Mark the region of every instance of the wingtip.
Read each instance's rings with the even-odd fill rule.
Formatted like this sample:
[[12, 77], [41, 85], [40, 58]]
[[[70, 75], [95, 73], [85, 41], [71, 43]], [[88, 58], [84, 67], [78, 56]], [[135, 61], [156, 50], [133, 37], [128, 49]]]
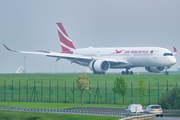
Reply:
[[12, 50], [8, 48], [4, 43], [3, 45], [7, 50], [12, 51]]
[[17, 51], [12, 50], [9, 48], [4, 44], [3, 45], [7, 50], [15, 52]]

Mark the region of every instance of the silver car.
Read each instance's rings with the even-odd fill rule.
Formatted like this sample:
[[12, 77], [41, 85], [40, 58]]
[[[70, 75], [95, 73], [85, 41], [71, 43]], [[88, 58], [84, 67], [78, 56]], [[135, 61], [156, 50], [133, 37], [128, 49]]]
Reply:
[[144, 111], [146, 113], [152, 113], [156, 114], [157, 117], [161, 116], [162, 118], [163, 116], [163, 111], [160, 105], [149, 105], [149, 107], [148, 105]]

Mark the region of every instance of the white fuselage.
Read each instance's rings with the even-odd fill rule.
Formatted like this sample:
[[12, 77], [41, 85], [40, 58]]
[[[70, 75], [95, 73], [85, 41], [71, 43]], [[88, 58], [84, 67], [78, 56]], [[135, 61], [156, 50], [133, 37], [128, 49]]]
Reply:
[[[113, 47], [111, 48], [85, 48], [77, 49], [73, 50], [73, 54], [87, 56], [93, 56], [101, 58], [102, 58], [121, 59], [122, 61], [122, 59], [127, 61], [127, 64], [111, 64], [110, 68], [123, 68], [142, 67], [169, 67], [175, 64], [176, 63], [176, 59], [170, 50], [164, 48], [158, 47], [119, 47]], [[86, 66], [81, 60], [79, 63], [80, 64]], [[169, 55], [163, 55], [166, 53], [171, 54]]]

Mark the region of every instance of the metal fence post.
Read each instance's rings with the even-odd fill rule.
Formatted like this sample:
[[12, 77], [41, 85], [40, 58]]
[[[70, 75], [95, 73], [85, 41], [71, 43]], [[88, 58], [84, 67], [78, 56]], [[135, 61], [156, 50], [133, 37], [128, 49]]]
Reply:
[[[115, 91], [114, 93], [114, 105], [115, 103]], [[115, 81], [114, 83], [114, 88], [115, 86]]]
[[43, 100], [43, 81], [41, 79], [41, 103]]
[[159, 99], [159, 81], [158, 83], [158, 101]]
[[[99, 93], [98, 95], [99, 90], [97, 93], [97, 105], [99, 102]], [[97, 81], [97, 89], [99, 89], [99, 81]]]
[[57, 104], [58, 102], [58, 80], [57, 82]]
[[65, 82], [65, 104], [66, 102], [66, 80]]
[[4, 101], [6, 101], [6, 80], [4, 80]]
[[132, 96], [133, 96], [132, 89], [132, 81], [131, 84], [131, 105], [132, 103], [132, 99], [133, 101]]
[[51, 102], [51, 81], [50, 79], [49, 88], [49, 102]]
[[149, 83], [149, 106], [150, 104], [150, 81]]
[[105, 93], [106, 95], [105, 94], [106, 98], [106, 105], [107, 103], [107, 80], [105, 83]]
[[[35, 86], [35, 79], [34, 82], [34, 87], [33, 91], [34, 91], [36, 87]], [[35, 91], [34, 93], [34, 103], [35, 101]]]
[[20, 79], [19, 81], [19, 103], [20, 101]]
[[168, 80], [167, 83], [167, 88], [166, 93], [168, 90]]
[[73, 82], [73, 104], [74, 102], [74, 80]]
[[[89, 104], [90, 102], [90, 97], [91, 93], [89, 91]], [[90, 85], [90, 80], [89, 82], [89, 87]], [[90, 90], [91, 92], [91, 88], [90, 86]]]
[[12, 89], [11, 87], [12, 91], [12, 102], [13, 100], [13, 79], [12, 82]]
[[28, 80], [26, 80], [27, 87], [26, 90], [27, 88], [26, 93], [26, 100], [28, 103]]

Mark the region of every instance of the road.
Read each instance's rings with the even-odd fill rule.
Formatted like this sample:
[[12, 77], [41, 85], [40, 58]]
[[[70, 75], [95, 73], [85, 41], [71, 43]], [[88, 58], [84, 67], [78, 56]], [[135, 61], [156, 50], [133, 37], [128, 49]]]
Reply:
[[157, 117], [153, 119], [155, 120], [180, 120], [180, 117], [168, 117], [164, 116], [166, 117]]
[[[96, 107], [78, 107], [68, 108], [65, 110], [48, 109], [27, 109], [11, 107], [1, 107], [0, 105], [0, 109], [5, 110], [19, 111], [34, 112], [52, 113], [67, 114], [73, 114], [88, 115], [105, 116], [122, 117], [129, 117], [131, 116], [126, 116], [124, 112], [124, 109], [120, 108], [112, 108]], [[180, 120], [180, 117], [169, 117], [165, 116], [163, 117], [157, 117], [153, 119], [155, 120]], [[72, 110], [74, 109], [81, 109], [79, 110]], [[117, 112], [118, 111], [120, 112]]]

